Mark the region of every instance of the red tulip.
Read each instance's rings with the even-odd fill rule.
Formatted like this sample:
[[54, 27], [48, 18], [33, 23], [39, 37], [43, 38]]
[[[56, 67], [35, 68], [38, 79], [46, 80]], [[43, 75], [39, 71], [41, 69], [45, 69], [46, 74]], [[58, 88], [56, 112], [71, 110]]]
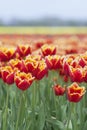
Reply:
[[79, 63], [80, 66], [83, 67], [86, 65], [86, 61], [82, 58], [80, 58]]
[[50, 56], [46, 56], [46, 58], [45, 58], [48, 69], [57, 69], [61, 68], [61, 63], [60, 56], [56, 55], [52, 56], [48, 55]]
[[8, 64], [9, 65], [14, 69], [15, 68], [19, 68], [17, 69], [21, 70], [21, 64], [22, 64], [21, 60], [17, 59], [13, 59], [9, 61]]
[[1, 47], [3, 48], [0, 48], [0, 61], [7, 61], [11, 59], [13, 57], [14, 53], [14, 49], [12, 48], [8, 49], [8, 48]]
[[56, 96], [60, 96], [64, 95], [65, 91], [65, 87], [61, 87], [63, 86], [57, 84], [57, 86], [56, 84], [53, 88]]
[[83, 69], [83, 79], [86, 83], [87, 81], [87, 67], [86, 65]]
[[32, 71], [32, 72], [36, 79], [41, 80], [46, 74], [47, 76], [48, 71], [47, 66], [44, 60], [42, 60], [38, 62], [38, 64], [37, 68]]
[[51, 55], [55, 55], [56, 53], [56, 47], [52, 45], [50, 45], [50, 46], [46, 44], [42, 46], [41, 49], [43, 55], [46, 56]]
[[27, 73], [21, 72], [17, 72], [15, 76], [15, 81], [16, 85], [19, 89], [24, 90], [28, 89], [31, 85], [34, 79], [34, 78], [31, 73], [25, 74]]
[[29, 57], [29, 59], [28, 57], [25, 61], [25, 64], [29, 73], [30, 71], [31, 73], [35, 70], [37, 69], [39, 62], [38, 64], [38, 60], [34, 59]]
[[28, 45], [18, 45], [15, 52], [15, 56], [20, 55], [17, 57], [24, 57], [28, 55], [29, 54], [31, 54], [31, 47]]
[[9, 66], [4, 66], [6, 67], [2, 67], [1, 70], [1, 76], [4, 82], [8, 84], [13, 84], [14, 82], [14, 73], [13, 69]]
[[83, 75], [82, 68], [76, 68], [70, 67], [70, 73], [69, 71], [70, 78], [72, 82], [82, 82], [83, 80]]
[[74, 83], [70, 85], [67, 89], [67, 97], [70, 102], [75, 102], [75, 103], [80, 101], [85, 93], [86, 91], [85, 87], [79, 87], [79, 85], [78, 84], [74, 82]]

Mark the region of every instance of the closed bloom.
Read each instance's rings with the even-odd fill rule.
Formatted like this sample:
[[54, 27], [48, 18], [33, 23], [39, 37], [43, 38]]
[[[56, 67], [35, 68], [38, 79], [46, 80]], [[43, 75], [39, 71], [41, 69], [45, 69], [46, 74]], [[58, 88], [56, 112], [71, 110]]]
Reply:
[[13, 57], [14, 53], [14, 49], [12, 48], [8, 49], [4, 47], [0, 47], [0, 61], [8, 61], [9, 60]]
[[9, 66], [4, 66], [6, 67], [2, 67], [1, 70], [1, 76], [4, 82], [8, 84], [13, 84], [14, 82], [14, 70]]
[[16, 85], [19, 89], [23, 90], [23, 91], [29, 88], [31, 85], [34, 79], [34, 78], [31, 73], [25, 74], [27, 73], [22, 72], [18, 72], [15, 74], [15, 78], [14, 78]]
[[46, 44], [42, 46], [41, 49], [42, 52], [44, 56], [51, 55], [55, 55], [56, 53], [56, 47], [52, 45], [50, 45], [50, 46]]
[[74, 83], [70, 85], [67, 89], [67, 97], [70, 102], [79, 102], [82, 98], [86, 91], [85, 87], [79, 87], [79, 85], [78, 84], [74, 82]]
[[15, 58], [16, 56], [19, 57], [24, 57], [28, 55], [29, 54], [31, 54], [31, 47], [28, 45], [18, 45], [15, 52]]
[[65, 91], [65, 87], [61, 87], [63, 86], [57, 84], [57, 85], [54, 86], [53, 89], [55, 93], [56, 96], [60, 96], [64, 95]]

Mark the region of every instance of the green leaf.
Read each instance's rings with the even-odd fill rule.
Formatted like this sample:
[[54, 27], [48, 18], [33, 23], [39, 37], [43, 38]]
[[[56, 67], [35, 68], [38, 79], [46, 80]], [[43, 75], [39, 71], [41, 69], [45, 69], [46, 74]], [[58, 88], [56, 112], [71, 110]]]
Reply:
[[87, 128], [87, 119], [84, 125], [83, 130], [86, 130]]
[[60, 121], [53, 117], [50, 118], [52, 119], [47, 119], [45, 120], [55, 126], [57, 126], [60, 130], [64, 130], [64, 126], [65, 127], [63, 122]]
[[44, 105], [41, 103], [39, 110], [37, 122], [38, 126], [37, 125], [38, 129], [39, 130], [43, 130], [45, 122], [45, 118]]

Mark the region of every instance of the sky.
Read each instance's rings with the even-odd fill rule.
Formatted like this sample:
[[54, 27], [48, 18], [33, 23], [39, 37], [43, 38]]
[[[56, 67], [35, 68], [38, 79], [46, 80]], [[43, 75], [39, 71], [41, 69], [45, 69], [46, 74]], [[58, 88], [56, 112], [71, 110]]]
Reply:
[[15, 18], [16, 19], [30, 20], [35, 19], [47, 17], [55, 17], [64, 19], [69, 20], [67, 19], [83, 20], [87, 20], [87, 0], [0, 0], [0, 19], [2, 19], [4, 21], [10, 21], [10, 20]]

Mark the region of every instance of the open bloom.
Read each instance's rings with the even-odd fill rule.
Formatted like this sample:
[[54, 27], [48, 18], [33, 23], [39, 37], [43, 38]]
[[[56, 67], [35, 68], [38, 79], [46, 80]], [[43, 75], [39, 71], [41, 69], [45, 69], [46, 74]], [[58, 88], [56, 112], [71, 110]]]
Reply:
[[44, 60], [40, 60], [42, 61], [38, 61], [38, 65], [37, 68], [32, 71], [32, 72], [36, 79], [41, 80], [48, 72], [47, 66]]
[[55, 55], [56, 53], [56, 47], [52, 45], [50, 45], [50, 46], [46, 44], [42, 46], [41, 49], [42, 52], [44, 56], [51, 55]]
[[18, 45], [15, 52], [15, 57], [23, 57], [29, 55], [27, 54], [31, 54], [31, 47], [28, 45]]
[[69, 73], [71, 81], [74, 82], [82, 82], [83, 80], [83, 73], [82, 68], [73, 68], [71, 65], [70, 68], [70, 73]]
[[14, 69], [14, 68], [18, 68], [20, 71], [21, 67], [21, 63], [22, 64], [21, 60], [17, 59], [13, 59], [9, 61], [8, 64], [10, 66]]
[[47, 56], [45, 57], [47, 58], [45, 58], [48, 69], [51, 69], [49, 70], [53, 69], [57, 69], [61, 68], [61, 63], [60, 56], [56, 55], [50, 56], [51, 55]]
[[14, 53], [14, 48], [10, 48], [10, 49], [4, 47], [0, 47], [0, 61], [7, 61], [11, 59], [13, 57]]
[[35, 70], [37, 69], [38, 65], [38, 60], [35, 59], [31, 57], [27, 58], [25, 61], [25, 65], [29, 73], [30, 71], [31, 73]]
[[63, 86], [57, 84], [57, 86], [56, 84], [53, 88], [56, 96], [60, 96], [64, 95], [65, 91], [65, 87], [61, 87]]
[[13, 84], [14, 82], [14, 70], [9, 66], [4, 66], [6, 67], [2, 67], [1, 70], [1, 76], [4, 82], [8, 84]]
[[24, 90], [28, 89], [32, 83], [34, 79], [34, 78], [31, 73], [25, 74], [27, 73], [22, 72], [18, 72], [15, 74], [15, 78], [14, 78], [16, 85], [19, 89]]
[[86, 91], [85, 87], [79, 87], [79, 85], [78, 84], [74, 82], [74, 83], [70, 85], [67, 89], [67, 97], [70, 102], [79, 102], [82, 98]]

